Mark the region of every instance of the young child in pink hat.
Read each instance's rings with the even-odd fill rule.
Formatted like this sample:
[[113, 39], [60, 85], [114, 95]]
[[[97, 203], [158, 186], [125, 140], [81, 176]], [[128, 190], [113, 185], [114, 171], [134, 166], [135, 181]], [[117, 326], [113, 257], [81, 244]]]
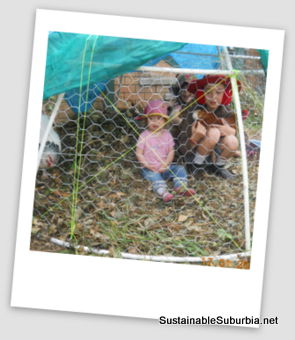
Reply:
[[166, 181], [172, 178], [175, 192], [185, 196], [193, 196], [196, 192], [192, 189], [187, 188], [187, 174], [185, 168], [176, 164], [172, 164], [174, 157], [174, 141], [170, 132], [164, 128], [166, 122], [168, 118], [167, 107], [163, 101], [159, 100], [151, 100], [145, 108], [143, 115], [136, 117], [136, 119], [145, 119], [147, 124], [147, 129], [140, 134], [137, 144], [136, 152], [136, 156], [142, 167], [142, 173], [143, 177], [152, 183], [153, 191], [162, 198], [164, 202], [172, 201], [174, 195], [168, 191]]

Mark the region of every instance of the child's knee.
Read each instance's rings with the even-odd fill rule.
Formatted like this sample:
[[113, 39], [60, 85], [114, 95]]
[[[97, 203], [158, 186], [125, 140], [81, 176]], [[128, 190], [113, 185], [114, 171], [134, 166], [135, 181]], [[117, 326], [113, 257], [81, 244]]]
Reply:
[[142, 174], [145, 179], [151, 182], [160, 181], [164, 179], [162, 177], [161, 174], [157, 173], [147, 169], [142, 169]]
[[180, 177], [182, 178], [186, 177], [187, 173], [186, 175], [186, 171], [185, 168], [181, 165], [175, 165], [174, 168], [174, 172], [176, 176], [176, 177]]
[[208, 142], [212, 145], [213, 145], [217, 144], [221, 136], [220, 130], [218, 128], [212, 127], [208, 129], [207, 136]]
[[237, 138], [233, 135], [229, 135], [229, 136], [224, 137], [223, 142], [224, 145], [228, 150], [235, 151], [238, 149], [239, 143]]

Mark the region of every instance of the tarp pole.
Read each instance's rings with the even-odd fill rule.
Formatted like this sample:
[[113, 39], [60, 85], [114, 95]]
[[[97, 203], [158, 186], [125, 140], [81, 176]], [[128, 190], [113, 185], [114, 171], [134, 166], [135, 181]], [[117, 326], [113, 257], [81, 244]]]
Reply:
[[[238, 88], [237, 80], [235, 76], [231, 76], [231, 82], [234, 102], [236, 109], [237, 118], [239, 131], [240, 143], [242, 162], [243, 187], [244, 205], [244, 214], [245, 224], [244, 228], [245, 238], [245, 245], [246, 251], [250, 251], [251, 247], [250, 225], [249, 202], [249, 190], [248, 169], [247, 160], [245, 139], [241, 107]], [[226, 47], [224, 47], [225, 59], [227, 66], [228, 70], [233, 71], [232, 65], [228, 51]]]
[[[178, 74], [178, 73], [185, 74], [198, 74], [202, 75], [206, 74], [211, 75], [233, 75], [233, 70], [210, 69], [201, 69], [179, 68], [166, 67], [146, 66], [142, 66], [137, 69], [137, 70], [141, 71], [154, 72], [166, 72]], [[263, 74], [264, 76], [264, 71], [262, 70], [242, 70], [241, 73], [250, 74]]]
[[41, 142], [38, 155], [37, 171], [38, 171], [40, 164], [42, 156], [45, 146], [47, 140], [50, 132], [50, 130], [56, 117], [63, 98], [64, 97], [64, 93], [60, 93], [62, 94], [59, 94], [53, 110], [51, 115], [49, 121], [42, 139]]

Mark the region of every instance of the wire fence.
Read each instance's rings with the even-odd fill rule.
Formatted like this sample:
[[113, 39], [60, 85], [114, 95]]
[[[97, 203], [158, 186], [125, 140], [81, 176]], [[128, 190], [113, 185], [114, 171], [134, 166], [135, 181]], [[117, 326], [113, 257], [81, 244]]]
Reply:
[[[189, 262], [186, 258], [237, 254], [245, 251], [243, 184], [241, 157], [230, 158], [225, 167], [235, 174], [234, 179], [229, 181], [206, 172], [196, 178], [192, 173], [188, 177], [188, 186], [195, 189], [196, 195], [192, 197], [177, 197], [168, 204], [159, 199], [151, 190], [151, 184], [142, 178], [139, 164], [135, 156], [135, 148], [138, 137], [145, 127], [143, 122], [135, 120], [150, 100], [161, 99], [172, 107], [177, 99], [172, 90], [178, 80], [176, 73], [167, 71], [155, 72], [144, 69], [129, 73], [108, 81], [102, 91], [101, 85], [94, 86], [84, 92], [68, 94], [59, 106], [54, 125], [54, 129], [60, 138], [61, 148], [58, 153], [58, 162], [48, 169], [38, 171], [36, 180], [31, 249], [49, 251], [85, 253], [90, 249], [103, 250], [100, 256], [120, 257], [124, 254], [143, 256], [155, 256], [174, 257], [174, 262]], [[237, 49], [229, 49], [234, 69], [252, 72], [238, 72], [238, 79], [242, 85], [240, 96], [241, 106], [248, 116], [243, 122], [245, 132], [249, 185], [250, 223], [252, 233], [256, 194], [257, 176], [259, 161], [259, 149], [263, 117], [264, 92], [266, 78], [255, 50]], [[56, 104], [57, 95], [44, 101], [42, 110], [44, 114], [50, 116]], [[70, 249], [54, 248], [49, 241], [53, 238], [63, 241], [68, 241], [74, 246]], [[221, 72], [226, 67], [221, 53], [218, 59]], [[172, 68], [168, 61], [163, 60], [155, 66]], [[79, 112], [84, 100], [88, 106], [86, 112]], [[175, 162], [186, 166], [182, 159], [176, 157]], [[169, 122], [166, 128], [173, 130], [173, 122]], [[198, 65], [191, 65], [194, 69]]]

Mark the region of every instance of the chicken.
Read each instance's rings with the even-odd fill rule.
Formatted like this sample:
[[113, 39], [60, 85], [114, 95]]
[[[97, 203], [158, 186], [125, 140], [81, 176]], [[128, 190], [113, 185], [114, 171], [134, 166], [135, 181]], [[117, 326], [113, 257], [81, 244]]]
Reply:
[[[41, 158], [39, 168], [41, 169], [45, 169], [50, 168], [56, 166], [57, 163], [61, 152], [61, 141], [59, 136], [55, 130], [51, 127]], [[46, 114], [42, 114], [41, 121], [41, 128], [39, 142], [39, 148], [40, 148], [41, 143], [45, 133], [47, 127], [49, 122], [49, 118]]]

